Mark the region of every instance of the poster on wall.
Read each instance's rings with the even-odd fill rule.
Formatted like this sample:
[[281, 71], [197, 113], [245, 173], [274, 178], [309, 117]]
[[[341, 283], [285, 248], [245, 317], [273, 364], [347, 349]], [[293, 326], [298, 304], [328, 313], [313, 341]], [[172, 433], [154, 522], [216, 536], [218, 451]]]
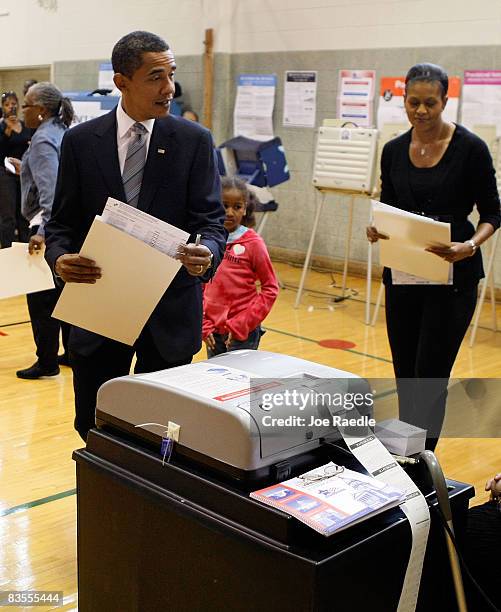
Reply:
[[459, 102], [461, 87], [461, 79], [458, 77], [449, 77], [448, 100], [447, 104], [443, 113], [443, 117], [445, 121], [454, 122], [458, 122], [459, 110]]
[[104, 89], [115, 90], [115, 85], [113, 79], [114, 71], [111, 62], [107, 62], [105, 63], [101, 63], [99, 67], [98, 80], [98, 89]]
[[462, 116], [462, 124], [471, 130], [477, 125], [495, 125], [497, 136], [501, 136], [501, 70], [470, 70], [464, 72], [464, 80], [462, 104], [461, 112]]
[[272, 119], [277, 79], [275, 74], [243, 74], [238, 76], [237, 87], [237, 93], [234, 111], [234, 136], [244, 136], [258, 140], [268, 140], [273, 138], [273, 126]]
[[283, 113], [283, 126], [288, 127], [315, 127], [316, 107], [317, 79], [317, 71], [286, 71], [285, 75]]
[[337, 117], [348, 123], [352, 123], [360, 127], [370, 127], [374, 124], [373, 115], [373, 103], [375, 88], [375, 81], [376, 75], [374, 70], [350, 70], [344, 69], [339, 71], [337, 107]]
[[[377, 126], [380, 131], [387, 123], [402, 123], [409, 125], [404, 105], [405, 81], [405, 77], [401, 76], [397, 77], [382, 77], [380, 83], [380, 94], [377, 115]], [[446, 121], [457, 122], [458, 118], [460, 87], [461, 89], [461, 81], [459, 77], [449, 77], [448, 102], [444, 111], [443, 117]]]
[[342, 100], [338, 99], [337, 113], [337, 117], [343, 120], [347, 124], [353, 124], [357, 127], [370, 127], [374, 124], [373, 117], [372, 102], [359, 102]]
[[380, 83], [380, 95], [377, 116], [377, 126], [380, 131], [385, 124], [392, 123], [401, 123], [408, 124], [408, 122], [404, 106], [405, 81], [405, 77], [382, 77]]

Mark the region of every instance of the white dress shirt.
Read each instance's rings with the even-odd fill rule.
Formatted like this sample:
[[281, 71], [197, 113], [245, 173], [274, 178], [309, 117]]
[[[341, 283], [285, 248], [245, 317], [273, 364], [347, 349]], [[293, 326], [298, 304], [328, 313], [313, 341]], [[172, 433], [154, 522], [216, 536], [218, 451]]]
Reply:
[[[117, 108], [117, 138], [118, 154], [120, 169], [120, 173], [123, 174], [123, 171], [130, 139], [132, 135], [131, 128], [136, 121], [129, 116], [124, 110], [122, 106], [122, 99], [120, 98]], [[147, 130], [146, 137], [146, 155], [148, 154], [149, 144], [154, 124], [155, 119], [149, 119], [144, 121], [140, 122]]]

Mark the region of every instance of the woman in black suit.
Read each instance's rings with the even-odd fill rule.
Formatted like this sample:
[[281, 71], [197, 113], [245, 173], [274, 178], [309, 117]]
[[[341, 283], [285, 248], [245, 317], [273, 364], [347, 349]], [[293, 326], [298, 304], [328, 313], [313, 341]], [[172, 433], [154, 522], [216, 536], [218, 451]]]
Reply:
[[[427, 448], [435, 449], [444, 418], [448, 381], [457, 354], [474, 312], [476, 304], [478, 282], [484, 275], [479, 246], [491, 236], [501, 224], [500, 206], [492, 160], [486, 144], [464, 127], [444, 121], [442, 114], [447, 102], [448, 76], [441, 67], [431, 64], [418, 64], [411, 68], [406, 76], [405, 107], [412, 129], [384, 145], [381, 162], [382, 191], [381, 201], [401, 209], [451, 223], [451, 247], [431, 247], [427, 250], [453, 265], [453, 279], [450, 285], [395, 284], [391, 269], [385, 269], [383, 275], [386, 292], [386, 311], [387, 329], [397, 383], [400, 419], [428, 430]], [[379, 234], [376, 227], [367, 227], [367, 238], [372, 242], [388, 237]], [[480, 217], [479, 224], [475, 230], [468, 217], [476, 204]]]

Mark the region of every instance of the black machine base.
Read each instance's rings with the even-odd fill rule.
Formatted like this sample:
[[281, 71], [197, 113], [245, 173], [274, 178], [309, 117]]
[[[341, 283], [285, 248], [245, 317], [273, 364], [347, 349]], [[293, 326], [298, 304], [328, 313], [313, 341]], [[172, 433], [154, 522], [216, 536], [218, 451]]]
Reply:
[[[249, 498], [248, 491], [182, 461], [182, 456], [164, 465], [158, 452], [103, 430], [91, 430], [86, 448], [74, 452], [77, 467], [79, 612], [180, 611], [311, 611], [390, 612], [396, 610], [411, 546], [410, 526], [400, 509], [390, 510], [328, 538], [315, 532], [288, 515]], [[454, 596], [442, 529], [436, 520], [432, 522], [418, 607], [421, 611], [454, 609]], [[472, 487], [448, 480], [456, 530], [459, 534], [463, 528]], [[330, 449], [331, 459], [348, 466], [348, 458], [341, 450]], [[431, 492], [428, 497], [432, 505], [435, 500]]]

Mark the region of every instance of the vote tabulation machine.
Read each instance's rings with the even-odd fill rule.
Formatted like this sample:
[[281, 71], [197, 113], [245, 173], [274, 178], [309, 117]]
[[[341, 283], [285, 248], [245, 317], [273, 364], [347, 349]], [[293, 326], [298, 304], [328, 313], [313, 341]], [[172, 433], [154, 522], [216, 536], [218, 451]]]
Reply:
[[[172, 609], [181, 612], [230, 610], [275, 612], [298, 610], [315, 612], [337, 610], [396, 611], [412, 544], [410, 525], [400, 509], [394, 508], [326, 539], [290, 515], [251, 498], [249, 492], [301, 474], [331, 461], [359, 471], [364, 469], [345, 444], [347, 430], [357, 437], [366, 435], [368, 421], [372, 414], [372, 393], [366, 381], [350, 373], [284, 355], [243, 350], [185, 366], [148, 374], [122, 377], [105, 383], [99, 390], [96, 413], [97, 428], [90, 430], [86, 447], [73, 452], [77, 470], [78, 561], [79, 611], [105, 610], [129, 612]], [[444, 587], [445, 544], [431, 531], [417, 610], [448, 609], [451, 591], [450, 582]], [[471, 488], [449, 481], [455, 524], [466, 515]]]
[[339, 439], [338, 425], [349, 424], [354, 414], [369, 416], [372, 411], [372, 395], [366, 381], [350, 373], [289, 356], [263, 351], [242, 350], [229, 353], [210, 360], [149, 374], [122, 377], [107, 382], [99, 390], [96, 415], [98, 425], [117, 429], [160, 446], [162, 438], [166, 435], [175, 439], [174, 451], [177, 456], [183, 455], [240, 479], [254, 479], [261, 476], [276, 475], [278, 479], [289, 477], [294, 464], [305, 466], [314, 451], [326, 441]]

